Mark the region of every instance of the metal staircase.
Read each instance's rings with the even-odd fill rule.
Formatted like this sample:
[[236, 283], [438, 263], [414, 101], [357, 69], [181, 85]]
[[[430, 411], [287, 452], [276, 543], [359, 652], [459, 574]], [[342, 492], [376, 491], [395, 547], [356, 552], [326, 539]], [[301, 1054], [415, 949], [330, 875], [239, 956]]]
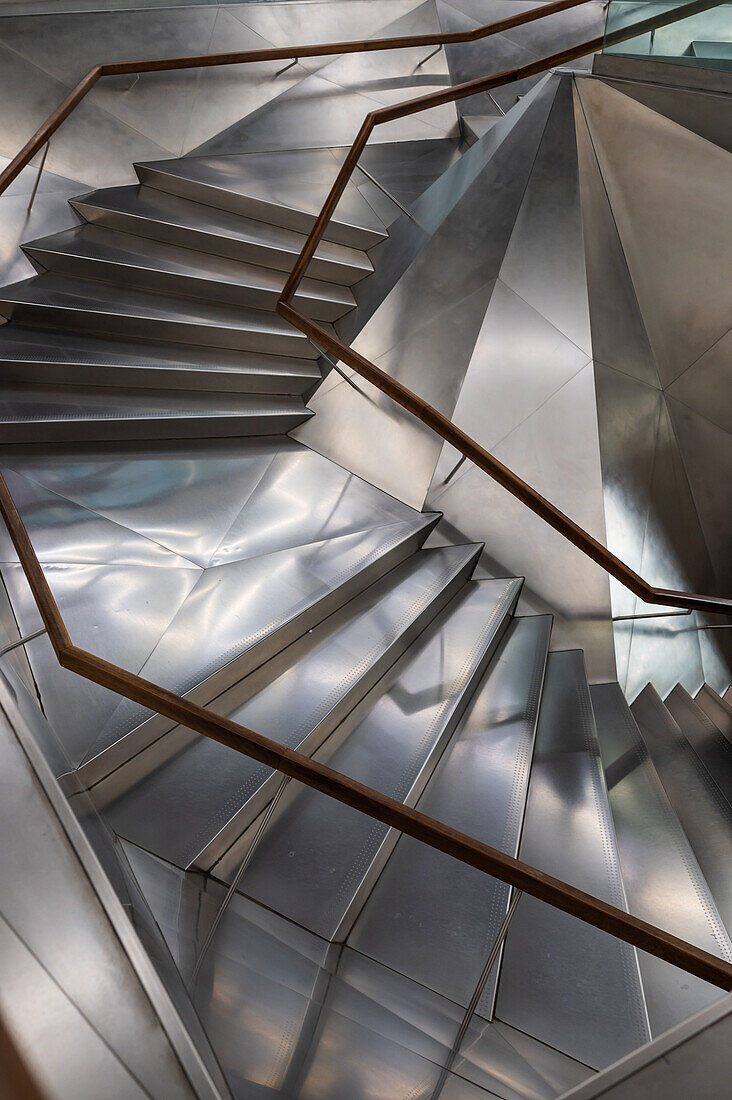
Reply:
[[[517, 614], [522, 581], [488, 575], [478, 545], [446, 545], [435, 514], [417, 513], [284, 435], [310, 415], [303, 397], [320, 376], [317, 348], [273, 311], [277, 296], [318, 210], [317, 200], [296, 202], [283, 184], [283, 153], [138, 165], [140, 186], [102, 190], [72, 202], [83, 224], [24, 246], [41, 275], [0, 291], [0, 369], [7, 383], [1, 419], [5, 442], [44, 445], [13, 452], [5, 476], [54, 589], [81, 639], [99, 634], [105, 604], [143, 564], [137, 595], [146, 607], [175, 573], [191, 577], [163, 609], [146, 645], [126, 656], [141, 675], [568, 882], [732, 962], [732, 899], [732, 707], [705, 686], [694, 701], [679, 687], [663, 702], [649, 685], [629, 708], [617, 684], [588, 685], [581, 652], [551, 652], [551, 617]], [[46, 715], [73, 758], [66, 790], [83, 785], [114, 832], [185, 981], [235, 1098], [358, 1098], [376, 1095], [403, 1100], [532, 1100], [556, 1096], [721, 996], [721, 991], [533, 898], [523, 896], [458, 1050], [454, 1041], [512, 900], [510, 887], [233, 751], [95, 686], [85, 714], [72, 706], [79, 681], [58, 667], [45, 638], [28, 644], [30, 671]], [[374, 269], [367, 252], [388, 233], [352, 183], [295, 299], [314, 318], [335, 323], [356, 304], [351, 288]], [[12, 549], [5, 543], [2, 572], [23, 634], [37, 625]], [[222, 496], [226, 464], [240, 472], [219, 530], [208, 532], [205, 499]], [[116, 566], [110, 589], [91, 587], [88, 570]], [[321, 177], [322, 154], [299, 153], [298, 169]], [[146, 440], [147, 450], [108, 447], [108, 441]], [[87, 441], [87, 450], [53, 451], [63, 440]], [[112, 625], [106, 642], [122, 663]]]

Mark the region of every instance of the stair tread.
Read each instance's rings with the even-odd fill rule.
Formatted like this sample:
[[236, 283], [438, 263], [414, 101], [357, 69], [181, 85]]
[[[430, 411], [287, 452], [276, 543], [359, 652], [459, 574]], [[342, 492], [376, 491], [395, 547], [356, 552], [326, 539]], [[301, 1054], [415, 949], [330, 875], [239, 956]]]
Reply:
[[[231, 242], [263, 246], [294, 260], [299, 254], [306, 239], [305, 234], [198, 203], [145, 186], [121, 186], [100, 189], [72, 200], [72, 205], [83, 215], [90, 211], [124, 215], [129, 219], [182, 229]], [[363, 250], [322, 240], [313, 257], [325, 263], [347, 267], [362, 274], [369, 274], [374, 268]]]
[[[437, 516], [418, 513], [411, 518], [332, 537], [208, 566], [144, 665], [140, 674], [179, 694], [208, 703], [368, 585], [377, 576], [410, 551], [414, 540], [423, 541], [436, 522]], [[158, 721], [144, 708], [128, 700], [121, 701], [87, 756], [91, 757], [120, 740], [146, 721]]]
[[299, 397], [287, 395], [232, 394], [223, 396], [209, 393], [200, 395], [190, 394], [152, 393], [148, 390], [138, 391], [127, 389], [118, 392], [110, 387], [86, 390], [68, 386], [53, 388], [45, 387], [43, 391], [20, 383], [4, 385], [0, 409], [0, 422], [7, 423], [35, 420], [69, 420], [130, 418], [143, 419], [194, 416], [240, 416], [312, 415]]
[[169, 344], [106, 338], [64, 330], [46, 330], [39, 328], [26, 328], [14, 323], [0, 326], [0, 362], [37, 360], [84, 365], [151, 366], [158, 368], [201, 369], [277, 375], [281, 374], [317, 378], [321, 374], [314, 362], [295, 357], [279, 356], [195, 345]]
[[[601, 1068], [630, 1052], [649, 1039], [643, 992], [633, 948], [526, 894], [521, 898], [506, 939], [499, 982], [496, 1012], [500, 1019], [593, 1068]], [[549, 653], [519, 855], [523, 861], [627, 911], [611, 815], [608, 802], [582, 652], [575, 651]]]
[[[520, 580], [470, 582], [364, 702], [363, 709], [340, 727], [318, 755], [336, 770], [414, 805], [502, 635], [520, 590]], [[238, 889], [326, 938], [340, 937], [363, 897], [385, 856], [390, 829], [310, 789], [298, 790], [282, 813], [275, 814]]]
[[694, 699], [697, 704], [717, 727], [730, 744], [732, 744], [732, 707], [728, 701], [718, 695], [708, 684], [704, 684]]
[[152, 293], [128, 287], [118, 287], [104, 283], [48, 273], [0, 288], [0, 303], [41, 305], [61, 309], [103, 313], [125, 317], [138, 317], [169, 320], [255, 331], [299, 338], [307, 344], [306, 337], [278, 315], [264, 311], [159, 293]]
[[[286, 278], [286, 273], [249, 263], [198, 251], [92, 225], [86, 224], [27, 242], [23, 247], [25, 252], [42, 262], [50, 256], [66, 256], [95, 261], [98, 267], [118, 267], [170, 274], [182, 279], [204, 281], [214, 286], [221, 284], [228, 288], [235, 287], [265, 291], [279, 296]], [[312, 279], [304, 279], [298, 290], [300, 298], [335, 303], [350, 309], [355, 303], [352, 292], [343, 285]]]
[[[314, 149], [211, 157], [189, 157], [166, 161], [144, 162], [137, 167], [148, 170], [144, 178], [155, 186], [153, 177], [175, 177], [179, 182], [200, 187], [200, 193], [214, 196], [215, 203], [229, 209], [237, 209], [237, 201], [243, 197], [261, 201], [268, 207], [276, 205], [302, 216], [305, 225], [313, 223], [338, 171], [339, 163], [330, 151]], [[384, 225], [351, 181], [345, 189], [325, 237], [355, 233], [369, 247], [388, 236]]]
[[[513, 620], [455, 735], [417, 808], [480, 841], [516, 856], [520, 835], [544, 670], [549, 645], [551, 617], [541, 616]], [[401, 837], [354, 928], [349, 943], [358, 950], [466, 1007], [507, 909], [510, 889], [504, 884], [408, 837]], [[477, 1011], [490, 1019], [494, 982], [489, 982]], [[485, 791], [492, 793], [490, 799], [480, 798]]]
[[[731, 962], [732, 945], [691, 846], [670, 803], [619, 685], [603, 684], [590, 689], [629, 909], [638, 917]], [[645, 953], [638, 954], [653, 1037], [688, 1018], [723, 995], [712, 986]]]
[[681, 685], [677, 685], [665, 699], [665, 705], [704, 766], [732, 809], [732, 746], [704, 711], [692, 698]]
[[673, 808], [690, 842], [728, 932], [732, 935], [732, 882], [728, 870], [732, 862], [732, 814], [728, 804], [655, 690], [648, 684], [631, 705], [631, 711]]
[[[475, 562], [476, 546], [423, 550], [370, 587], [349, 606], [350, 614], [345, 623], [333, 628], [327, 620], [314, 633], [275, 659], [271, 675], [263, 668], [252, 686], [245, 680], [211, 703], [208, 708], [296, 750], [312, 753], [344, 716], [406, 647], [417, 625], [439, 609], [441, 596]], [[198, 738], [162, 767], [155, 765], [163, 745], [150, 752], [152, 773], [116, 800], [106, 812], [118, 833], [178, 865], [187, 867], [238, 814], [239, 822], [229, 842], [221, 840], [222, 854], [256, 815], [256, 809], [250, 808], [244, 821], [243, 810], [261, 793], [273, 770], [207, 739]], [[174, 752], [182, 731], [178, 728], [167, 735]], [[134, 770], [146, 765], [137, 757]]]

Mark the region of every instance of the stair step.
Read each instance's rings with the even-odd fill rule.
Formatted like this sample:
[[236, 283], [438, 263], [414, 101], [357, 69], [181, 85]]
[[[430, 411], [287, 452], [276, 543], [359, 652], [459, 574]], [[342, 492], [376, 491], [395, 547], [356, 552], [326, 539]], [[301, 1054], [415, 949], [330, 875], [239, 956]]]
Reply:
[[[348, 949], [340, 950], [238, 894], [234, 895], [207, 955], [193, 993], [196, 1008], [230, 1079], [278, 1087], [278, 1096], [305, 1095], [297, 1085], [309, 1051], [314, 1059], [308, 1071], [319, 1086], [306, 1094], [340, 1098], [371, 1093], [377, 1072], [381, 1083], [390, 1082], [388, 1096], [430, 1096], [461, 1022], [462, 1010], [453, 1003]], [[575, 1084], [590, 1072], [501, 1025], [475, 1019], [451, 1077], [440, 1096], [474, 1100], [498, 1096], [510, 1100], [547, 1100], [561, 1090], [553, 1082]], [[223, 899], [222, 885], [182, 871], [123, 840], [122, 848], [182, 974], [190, 974], [202, 942]], [[519, 1047], [525, 1045], [542, 1070], [533, 1070]], [[196, 929], [195, 941], [182, 930]], [[336, 1041], [346, 1031], [349, 1043]], [[226, 1041], [235, 1026], [235, 1041]], [[266, 1018], [268, 1027], [255, 1025]]]
[[[591, 686], [590, 691], [629, 909], [634, 915], [732, 963], [732, 944], [716, 907], [712, 894], [682, 827], [670, 803], [618, 683]], [[653, 1038], [683, 1021], [723, 996], [720, 990], [642, 951], [639, 961]]]
[[3, 399], [0, 405], [0, 429], [3, 443], [46, 443], [71, 441], [160, 439], [270, 435], [285, 434], [312, 415], [299, 397], [283, 395], [212, 394], [128, 389], [118, 391], [110, 387], [84, 388], [69, 386], [39, 388], [31, 384], [10, 383], [3, 386]]
[[[451, 547], [420, 551], [270, 662], [270, 668], [263, 668], [211, 703], [208, 708], [295, 750], [311, 755], [469, 578], [481, 547]], [[208, 870], [222, 857], [266, 804], [281, 780], [271, 769], [203, 737], [192, 741], [189, 732], [177, 727], [93, 791], [98, 806], [117, 796], [105, 813], [118, 834], [180, 866]]]
[[[329, 150], [321, 149], [206, 157], [189, 157], [167, 161], [139, 163], [135, 166], [140, 182], [147, 186], [217, 208], [306, 234], [310, 231], [338, 171], [339, 163]], [[387, 237], [385, 227], [353, 183], [349, 183], [327, 228], [324, 240], [367, 250]]]
[[631, 706], [631, 710], [668, 797], [689, 841], [713, 896], [728, 933], [732, 933], [732, 876], [728, 873], [732, 862], [732, 812], [727, 802], [685, 737], [670, 712], [651, 685], [647, 685]]
[[696, 696], [695, 701], [731, 745], [732, 743], [732, 706], [722, 698], [708, 685], [704, 684]]
[[[410, 806], [416, 802], [430, 778], [502, 636], [519, 595], [521, 580], [474, 581], [466, 586], [323, 746], [317, 758], [336, 770], [380, 790]], [[399, 836], [391, 829], [315, 791], [289, 786], [240, 884], [240, 891], [327, 939], [344, 940]], [[242, 854], [232, 848], [225, 873], [235, 868]]]
[[316, 360], [320, 354], [304, 335], [276, 314], [264, 311], [159, 294], [49, 273], [0, 288], [0, 314], [23, 325], [38, 325], [105, 336], [118, 333], [124, 337], [176, 342]]
[[[285, 273], [145, 238], [86, 224], [23, 244], [23, 250], [38, 269], [85, 279], [105, 281], [131, 288], [220, 302], [267, 311], [274, 311], [286, 277]], [[295, 303], [314, 319], [334, 321], [356, 305], [351, 290], [344, 286], [305, 278], [295, 294]]]
[[713, 780], [724, 796], [732, 811], [732, 746], [704, 711], [692, 698], [681, 685], [677, 685], [665, 699], [665, 705]]
[[[515, 856], [518, 850], [543, 678], [551, 630], [550, 616], [520, 618], [511, 622], [488, 671], [417, 807], [423, 812], [483, 842]], [[404, 835], [398, 842], [349, 938], [350, 946], [465, 1007], [469, 1003], [491, 947], [507, 911], [510, 889], [504, 884]], [[495, 982], [491, 980], [476, 1011], [490, 1019]]]
[[[207, 568], [140, 672], [144, 677], [205, 706], [419, 549], [439, 518], [437, 514], [416, 514], [413, 518], [279, 550], [256, 553], [241, 560], [230, 560]], [[104, 750], [114, 745], [120, 758], [112, 763], [116, 767], [172, 729], [175, 724], [125, 699], [119, 705], [87, 755], [85, 782], [89, 784], [102, 777], [89, 764]], [[111, 769], [108, 756], [101, 773], [108, 774]]]
[[291, 358], [222, 349], [111, 339], [65, 331], [26, 328], [13, 323], [0, 325], [0, 376], [4, 382], [40, 383], [45, 386], [70, 385], [97, 387], [176, 389], [184, 392], [200, 390], [230, 393], [300, 394], [314, 385], [321, 377], [317, 362], [311, 359]]
[[[216, 209], [148, 187], [125, 186], [102, 189], [69, 201], [86, 222], [183, 247], [290, 272], [305, 242], [305, 235], [226, 211]], [[321, 243], [308, 267], [308, 277], [350, 286], [371, 273], [373, 268], [366, 254], [354, 248], [325, 241]]]
[[[568, 915], [527, 895], [521, 898], [507, 936], [499, 980], [496, 1013], [501, 1020], [597, 1070], [649, 1041], [649, 1030], [635, 949]], [[627, 911], [619, 861], [582, 654], [579, 650], [549, 653], [519, 855], [525, 862]]]

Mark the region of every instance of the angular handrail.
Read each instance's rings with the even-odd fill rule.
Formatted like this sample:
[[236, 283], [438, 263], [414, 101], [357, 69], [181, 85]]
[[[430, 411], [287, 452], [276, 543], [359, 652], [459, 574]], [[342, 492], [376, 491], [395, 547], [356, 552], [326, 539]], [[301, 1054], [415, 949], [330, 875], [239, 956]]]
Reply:
[[723, 989], [732, 992], [732, 965], [689, 943], [451, 827], [380, 792], [199, 705], [74, 645], [69, 635], [22, 520], [4, 478], [0, 474], [0, 509], [60, 665], [181, 725], [225, 745], [461, 861]]
[[307, 45], [299, 45], [261, 50], [155, 59], [132, 62], [97, 64], [84, 76], [0, 174], [0, 196], [102, 77], [244, 64], [278, 60], [394, 50], [422, 46], [455, 44], [476, 41], [589, 2], [589, 0], [553, 0], [553, 2], [489, 24], [463, 31]]
[[[5, 479], [0, 474], [0, 510], [60, 665], [114, 692], [249, 757], [505, 883], [727, 991], [732, 991], [732, 965], [708, 952], [494, 848], [380, 792], [180, 696], [73, 644]], [[428, 423], [433, 418], [440, 435], [453, 428], [459, 449], [470, 444], [492, 473], [494, 459], [427, 404], [394, 381], [293, 309], [289, 303], [346, 183], [343, 167], [277, 305], [279, 310], [305, 332], [314, 331], [319, 343], [325, 340], [347, 363], [353, 354], [357, 370], [387, 393], [391, 385], [395, 399]], [[460, 85], [453, 90], [412, 101], [433, 106], [520, 78], [515, 74], [532, 75], [600, 48], [607, 39], [599, 38], [516, 70]], [[517, 482], [538, 514], [543, 514], [535, 505], [543, 499], [503, 466], [496, 464], [517, 496]], [[660, 16], [634, 25], [612, 41], [633, 37], [644, 29], [675, 21], [678, 15], [671, 18]], [[364, 132], [366, 140], [379, 114], [381, 122], [387, 120], [382, 111], [368, 116], [347, 159], [352, 171], [358, 156], [353, 153]], [[700, 0], [676, 10], [688, 14], [715, 6], [720, 0]], [[393, 118], [410, 114], [409, 103], [386, 109], [386, 114]], [[558, 511], [544, 501], [550, 523]], [[607, 551], [578, 528], [599, 550]]]
[[375, 110], [366, 116], [285, 285], [277, 305], [278, 312], [319, 346], [332, 354], [425, 424], [610, 574], [646, 603], [731, 615], [732, 599], [655, 588], [607, 548], [503, 464], [435, 408], [294, 307], [291, 301], [374, 128], [379, 125], [539, 74], [610, 45], [624, 41], [718, 5], [721, 0], [696, 0], [687, 4], [522, 66], [460, 84], [448, 89]]

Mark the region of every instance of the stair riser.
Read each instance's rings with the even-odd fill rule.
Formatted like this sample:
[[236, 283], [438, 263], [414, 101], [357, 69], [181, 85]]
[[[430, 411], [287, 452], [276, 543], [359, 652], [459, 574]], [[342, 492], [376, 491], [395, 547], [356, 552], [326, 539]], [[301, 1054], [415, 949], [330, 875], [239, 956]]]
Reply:
[[199, 371], [188, 369], [94, 365], [79, 363], [62, 363], [0, 359], [0, 378], [5, 382], [29, 382], [43, 385], [106, 386], [120, 389], [124, 388], [206, 392], [238, 394], [263, 394], [285, 396], [299, 396], [311, 388], [320, 379], [318, 372], [311, 375], [275, 376], [227, 372], [223, 370]]
[[[72, 200], [72, 206], [91, 224], [118, 230], [162, 242], [271, 268], [278, 271], [289, 272], [296, 262], [297, 255], [258, 241], [244, 241], [187, 227], [140, 217], [119, 211], [96, 208], [79, 200]], [[315, 257], [308, 267], [308, 276], [339, 284], [351, 286], [363, 278], [370, 272], [344, 263]]]
[[[257, 668], [338, 609], [419, 549], [435, 525], [438, 517], [433, 518], [331, 592], [323, 599], [307, 608], [299, 615], [268, 635], [254, 647], [237, 659], [229, 663], [186, 695], [187, 699], [206, 706]], [[83, 765], [77, 774], [86, 789], [95, 786], [174, 728], [175, 724], [160, 715], [154, 715], [100, 754]]]
[[[135, 165], [136, 171], [141, 184], [174, 195], [301, 233], [308, 234], [315, 222], [316, 216], [307, 212], [294, 210], [262, 199], [228, 191], [222, 188], [164, 173], [143, 165]], [[360, 227], [343, 224], [335, 220], [328, 225], [324, 239], [330, 242], [366, 250], [383, 240], [385, 236]], [[334, 179], [336, 169], [334, 161]]]
[[180, 439], [260, 436], [286, 434], [310, 415], [305, 411], [304, 416], [288, 413], [241, 417], [230, 415], [198, 417], [194, 414], [178, 417], [135, 419], [78, 419], [51, 422], [40, 420], [3, 424], [2, 429], [3, 443], [47, 443], [83, 441]]
[[[379, 659], [339, 701], [328, 715], [298, 747], [298, 751], [308, 755], [315, 753], [340, 723], [409, 647], [441, 610], [449, 603], [470, 577], [475, 566], [473, 557], [454, 577], [399, 638], [380, 655]], [[274, 772], [260, 787], [191, 863], [190, 868], [210, 871], [213, 867], [242, 835], [268, 803], [279, 785], [281, 776]]]
[[318, 359], [318, 351], [293, 327], [292, 334], [252, 331], [164, 318], [126, 317], [100, 309], [95, 311], [31, 303], [0, 302], [0, 311], [7, 318], [20, 324], [104, 336], [115, 334], [121, 337], [179, 343], [308, 359]]
[[[25, 251], [39, 272], [48, 271], [132, 288], [275, 312], [279, 292], [267, 288], [242, 286], [163, 271], [55, 252], [49, 252], [33, 247], [25, 247]], [[335, 321], [354, 307], [350, 304], [306, 293], [296, 293], [295, 303], [315, 320]]]

